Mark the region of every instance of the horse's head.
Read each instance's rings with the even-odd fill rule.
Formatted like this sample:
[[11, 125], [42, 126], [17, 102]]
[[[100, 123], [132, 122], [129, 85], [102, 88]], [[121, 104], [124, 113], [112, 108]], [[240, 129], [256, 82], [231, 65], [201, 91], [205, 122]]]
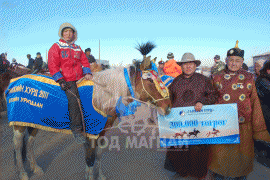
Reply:
[[91, 72], [94, 72], [92, 73], [97, 72], [103, 71], [102, 70], [102, 66], [99, 64], [95, 63], [91, 63], [90, 66]]
[[157, 107], [158, 107], [158, 112], [162, 115], [166, 115], [170, 113], [171, 105], [172, 107], [171, 102], [169, 96], [169, 92], [167, 88], [158, 75], [158, 73], [154, 70], [152, 70], [152, 64], [150, 60], [150, 56], [147, 56], [141, 63], [135, 61], [134, 64], [136, 68], [131, 72], [131, 76], [133, 73], [132, 79], [135, 83], [135, 89], [136, 95], [140, 100], [145, 102], [149, 102]]
[[32, 71], [31, 70], [22, 66], [18, 65], [14, 65], [16, 66], [13, 66], [8, 69], [2, 74], [1, 73], [0, 80], [0, 97], [3, 92], [4, 94], [4, 92], [8, 86], [11, 79], [16, 78], [23, 75], [28, 74]]

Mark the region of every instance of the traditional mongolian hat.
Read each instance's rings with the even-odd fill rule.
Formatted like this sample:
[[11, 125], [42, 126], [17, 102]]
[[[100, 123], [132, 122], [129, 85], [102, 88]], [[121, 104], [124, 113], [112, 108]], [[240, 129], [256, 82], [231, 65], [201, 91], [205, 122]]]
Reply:
[[39, 53], [38, 51], [37, 55], [41, 55], [40, 51]]
[[244, 50], [239, 49], [238, 45], [239, 41], [237, 39], [235, 47], [230, 49], [230, 50], [227, 51], [227, 57], [232, 56], [238, 56], [242, 58], [244, 58]]
[[159, 64], [164, 64], [164, 60], [163, 62], [162, 60], [157, 63]]
[[200, 67], [201, 61], [200, 60], [196, 60], [194, 55], [191, 53], [185, 53], [182, 57], [181, 61], [176, 63], [181, 66], [183, 63], [192, 62], [194, 62], [198, 68], [199, 65]]

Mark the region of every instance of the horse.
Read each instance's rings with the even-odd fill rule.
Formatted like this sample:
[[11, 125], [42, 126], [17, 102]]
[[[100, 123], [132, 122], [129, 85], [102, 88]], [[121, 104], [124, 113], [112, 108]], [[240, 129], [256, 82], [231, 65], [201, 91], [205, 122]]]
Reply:
[[[101, 138], [105, 135], [106, 130], [113, 125], [117, 117], [115, 107], [120, 96], [129, 103], [135, 100], [130, 97], [130, 92], [125, 79], [124, 71], [124, 67], [117, 67], [94, 73], [93, 74], [94, 89], [92, 102], [95, 107], [111, 117], [109, 117], [103, 130], [99, 135], [98, 139], [88, 136], [84, 145], [86, 154], [85, 161], [86, 159], [86, 166], [85, 177], [90, 180], [94, 178], [94, 174], [98, 174], [102, 179], [106, 179], [101, 170], [101, 165], [100, 163], [102, 151], [97, 142]], [[152, 106], [155, 106], [160, 114], [165, 115], [170, 114], [171, 102], [169, 96], [165, 97], [157, 86], [158, 86], [151, 78], [144, 78], [148, 73], [158, 74], [155, 72], [148, 69], [151, 69], [150, 57], [146, 57], [142, 62], [136, 62], [127, 68], [130, 78], [131, 83], [136, 99], [141, 102], [150, 102]], [[29, 152], [30, 169], [36, 174], [44, 174], [43, 170], [38, 165], [34, 157], [33, 146], [34, 140], [38, 132], [38, 129], [31, 127], [13, 125], [14, 138], [13, 138], [15, 149], [17, 168], [19, 172], [20, 179], [25, 180], [29, 179], [27, 174], [23, 166], [22, 155], [22, 148], [26, 146], [23, 140], [26, 128], [29, 135], [27, 140], [27, 149]], [[94, 173], [94, 163], [98, 167], [96, 168], [97, 172]], [[101, 146], [104, 142], [104, 139], [101, 140]], [[93, 140], [95, 145], [93, 148], [92, 144]], [[168, 95], [168, 91], [166, 88], [167, 93]]]
[[201, 132], [199, 130], [195, 130], [195, 128], [193, 132], [189, 132], [189, 134], [187, 135], [190, 139], [190, 136], [194, 135], [194, 137], [197, 137], [197, 134]]
[[215, 129], [216, 128], [213, 128], [213, 132], [210, 132], [210, 130], [207, 134], [207, 138], [208, 137], [212, 134], [213, 134], [213, 137], [218, 135], [216, 134], [221, 132], [220, 131]]
[[188, 133], [185, 131], [183, 132], [182, 133], [180, 128], [180, 133], [175, 133], [174, 139], [175, 137], [176, 139], [179, 135], [182, 139], [185, 133], [186, 134]]
[[[31, 70], [25, 67], [18, 64], [19, 65], [11, 66], [4, 72], [0, 75], [0, 98], [1, 102], [4, 100], [5, 101], [4, 93], [7, 88], [9, 85], [11, 79], [19, 77], [23, 75], [28, 74], [32, 71]], [[2, 102], [1, 104], [0, 102], [0, 111], [2, 111], [6, 108], [4, 107], [2, 107]], [[5, 104], [7, 103], [5, 102], [4, 102]]]

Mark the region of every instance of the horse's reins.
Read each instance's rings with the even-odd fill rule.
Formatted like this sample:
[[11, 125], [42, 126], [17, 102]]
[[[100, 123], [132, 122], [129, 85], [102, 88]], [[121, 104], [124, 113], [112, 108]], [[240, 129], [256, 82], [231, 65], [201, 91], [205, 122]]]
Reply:
[[83, 130], [83, 135], [86, 136], [85, 130], [85, 126], [84, 119], [81, 107], [80, 101], [78, 97], [72, 92], [68, 89], [69, 93], [71, 93], [73, 96], [74, 94], [74, 98], [75, 96], [79, 105], [80, 110], [82, 118]]
[[[83, 130], [83, 134], [86, 138], [86, 132], [84, 118], [82, 110], [80, 101], [78, 97], [72, 92], [68, 89], [67, 91], [73, 95], [74, 95], [75, 99], [76, 98], [79, 105], [80, 110], [82, 118]], [[84, 77], [82, 78], [76, 82], [76, 86], [77, 85], [84, 80]]]

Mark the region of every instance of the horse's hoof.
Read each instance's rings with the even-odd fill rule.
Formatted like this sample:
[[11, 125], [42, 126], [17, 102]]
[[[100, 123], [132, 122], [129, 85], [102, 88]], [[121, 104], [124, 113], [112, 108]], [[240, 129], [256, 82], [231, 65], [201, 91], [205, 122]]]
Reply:
[[19, 176], [21, 180], [29, 180], [28, 176], [26, 172], [21, 172]]
[[93, 167], [90, 167], [86, 166], [85, 175], [85, 179], [88, 180], [94, 180], [93, 169]]
[[89, 174], [90, 173], [85, 173], [85, 179], [88, 180], [94, 180], [94, 176]]
[[44, 172], [41, 167], [37, 166], [36, 166], [33, 172], [35, 174], [39, 175], [43, 175], [44, 173]]
[[102, 180], [106, 180], [106, 178], [103, 174], [99, 174], [99, 178], [97, 179]]

